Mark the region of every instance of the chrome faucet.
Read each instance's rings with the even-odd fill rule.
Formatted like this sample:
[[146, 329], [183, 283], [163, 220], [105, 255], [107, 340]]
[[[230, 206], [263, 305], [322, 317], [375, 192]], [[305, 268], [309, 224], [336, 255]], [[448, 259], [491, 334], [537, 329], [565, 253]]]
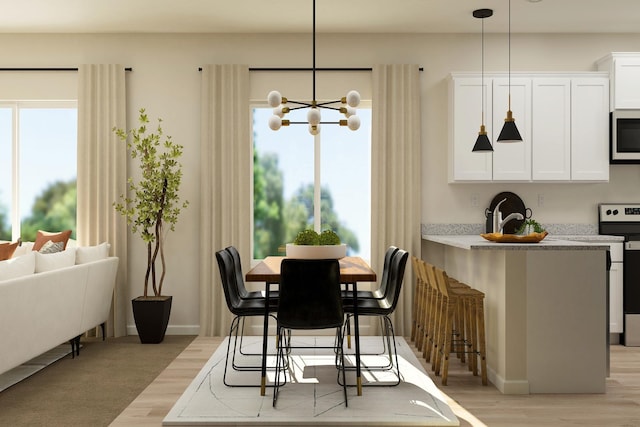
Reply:
[[502, 233], [504, 227], [509, 221], [514, 220], [523, 220], [524, 216], [518, 212], [514, 212], [508, 215], [506, 218], [502, 219], [502, 214], [499, 208], [501, 204], [507, 200], [506, 198], [498, 203], [495, 207], [493, 213], [493, 233]]
[[498, 233], [502, 233], [503, 229], [507, 222], [508, 222], [515, 219], [516, 220], [524, 220], [524, 216], [520, 213], [518, 212], [514, 212], [510, 214], [503, 220], [498, 223]]

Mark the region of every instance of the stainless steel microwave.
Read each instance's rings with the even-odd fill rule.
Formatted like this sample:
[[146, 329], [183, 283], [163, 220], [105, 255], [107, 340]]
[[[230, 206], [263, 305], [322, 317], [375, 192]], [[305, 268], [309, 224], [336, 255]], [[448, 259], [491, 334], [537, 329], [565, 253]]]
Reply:
[[640, 110], [617, 110], [610, 113], [610, 163], [636, 163], [640, 164]]

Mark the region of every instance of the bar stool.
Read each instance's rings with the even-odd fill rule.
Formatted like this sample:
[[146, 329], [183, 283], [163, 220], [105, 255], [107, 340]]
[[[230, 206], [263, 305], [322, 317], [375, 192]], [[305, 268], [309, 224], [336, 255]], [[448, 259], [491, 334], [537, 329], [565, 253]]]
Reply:
[[[432, 266], [427, 271], [431, 270], [431, 276], [437, 283], [443, 301], [442, 301], [435, 347], [435, 361], [432, 365], [437, 376], [442, 370], [442, 385], [447, 385], [449, 360], [450, 353], [454, 351], [458, 354], [470, 354], [469, 367], [474, 375], [478, 375], [477, 361], [480, 357], [482, 380], [483, 386], [488, 384], [486, 369], [486, 349], [484, 323], [484, 293], [469, 287], [453, 287], [447, 273], [442, 269]], [[457, 326], [462, 332], [456, 337], [453, 327], [456, 316], [458, 316]]]

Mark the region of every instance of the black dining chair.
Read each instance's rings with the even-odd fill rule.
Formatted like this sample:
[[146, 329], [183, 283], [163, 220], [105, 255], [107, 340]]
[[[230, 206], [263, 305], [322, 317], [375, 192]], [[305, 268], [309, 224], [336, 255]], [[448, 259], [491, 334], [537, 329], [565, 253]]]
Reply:
[[[336, 353], [335, 363], [338, 368], [338, 383], [343, 385], [345, 406], [348, 406], [344, 364], [342, 328], [344, 321], [344, 313], [342, 303], [340, 284], [340, 267], [337, 259], [299, 259], [285, 258], [281, 264], [279, 303], [277, 313], [277, 328], [278, 332], [275, 385], [272, 405], [276, 406], [280, 386], [286, 382], [286, 374], [281, 382], [280, 377], [281, 373], [289, 364], [289, 358], [292, 348], [290, 330], [311, 330], [335, 328], [335, 339], [333, 348]], [[339, 380], [342, 373], [342, 381]]]
[[[364, 368], [371, 371], [380, 370], [389, 370], [395, 367], [396, 381], [393, 385], [398, 385], [401, 380], [397, 354], [397, 348], [393, 324], [390, 315], [395, 311], [400, 295], [404, 278], [405, 268], [409, 253], [402, 249], [398, 249], [392, 256], [390, 260], [386, 295], [383, 299], [357, 299], [357, 310], [358, 316], [379, 316], [383, 322], [383, 336], [386, 337], [388, 352], [388, 364], [381, 366], [370, 366], [364, 365]], [[348, 318], [354, 315], [355, 309], [352, 298], [345, 298], [343, 301], [344, 310]]]
[[[228, 309], [235, 315], [230, 326], [229, 334], [223, 379], [224, 384], [228, 386], [251, 387], [260, 386], [260, 384], [233, 384], [227, 380], [227, 373], [229, 361], [232, 337], [234, 342], [232, 358], [232, 369], [239, 371], [261, 371], [261, 365], [242, 365], [236, 364], [235, 360], [237, 351], [237, 344], [239, 331], [242, 320], [246, 317], [255, 316], [264, 317], [267, 303], [266, 298], [249, 298], [243, 299], [237, 282], [235, 267], [232, 255], [226, 250], [221, 250], [216, 252], [216, 257], [220, 272], [222, 285]], [[268, 309], [269, 313], [275, 313], [277, 310], [277, 300], [269, 298]], [[262, 356], [262, 353], [256, 353], [256, 355]]]
[[[235, 275], [236, 284], [241, 300], [264, 299], [266, 291], [248, 291], [245, 285], [244, 276], [242, 268], [241, 258], [239, 252], [235, 246], [229, 246], [224, 249], [231, 255], [233, 263], [233, 267]], [[243, 350], [244, 330], [246, 317], [241, 317], [238, 330], [240, 337], [240, 341], [238, 345], [238, 352], [243, 355], [248, 356], [258, 356], [262, 353], [254, 353]], [[278, 297], [278, 291], [271, 289], [269, 295], [270, 303], [277, 305]], [[237, 369], [237, 365], [234, 364], [234, 369]], [[236, 350], [234, 344], [234, 356]]]
[[[376, 299], [380, 300], [386, 297], [390, 265], [392, 257], [397, 251], [398, 247], [392, 245], [386, 250], [383, 265], [383, 271], [378, 288], [371, 290], [358, 290], [357, 295], [358, 299]], [[343, 300], [353, 300], [353, 290], [349, 290], [350, 283], [345, 283], [345, 288], [342, 292]], [[387, 341], [383, 333], [382, 338], [382, 349], [374, 352], [363, 354], [368, 355], [377, 355], [384, 354], [387, 350]], [[349, 348], [351, 348], [351, 326], [350, 322], [346, 322], [346, 334]], [[385, 330], [382, 318], [380, 324], [382, 332]]]

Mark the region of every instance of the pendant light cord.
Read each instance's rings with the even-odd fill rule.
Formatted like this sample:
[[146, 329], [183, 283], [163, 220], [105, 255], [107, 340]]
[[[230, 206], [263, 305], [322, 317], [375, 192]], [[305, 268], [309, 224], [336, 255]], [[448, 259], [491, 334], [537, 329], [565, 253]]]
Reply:
[[481, 110], [482, 117], [481, 118], [481, 123], [483, 127], [485, 124], [484, 118], [485, 98], [484, 75], [484, 19], [481, 19], [482, 24], [481, 29], [482, 27], [481, 34], [481, 97], [482, 101]]
[[315, 106], [316, 100], [316, 0], [313, 0], [313, 47], [312, 51], [313, 55], [313, 95], [312, 102]]
[[509, 87], [508, 102], [508, 110], [511, 111], [511, 0], [509, 0], [508, 5], [508, 83]]

